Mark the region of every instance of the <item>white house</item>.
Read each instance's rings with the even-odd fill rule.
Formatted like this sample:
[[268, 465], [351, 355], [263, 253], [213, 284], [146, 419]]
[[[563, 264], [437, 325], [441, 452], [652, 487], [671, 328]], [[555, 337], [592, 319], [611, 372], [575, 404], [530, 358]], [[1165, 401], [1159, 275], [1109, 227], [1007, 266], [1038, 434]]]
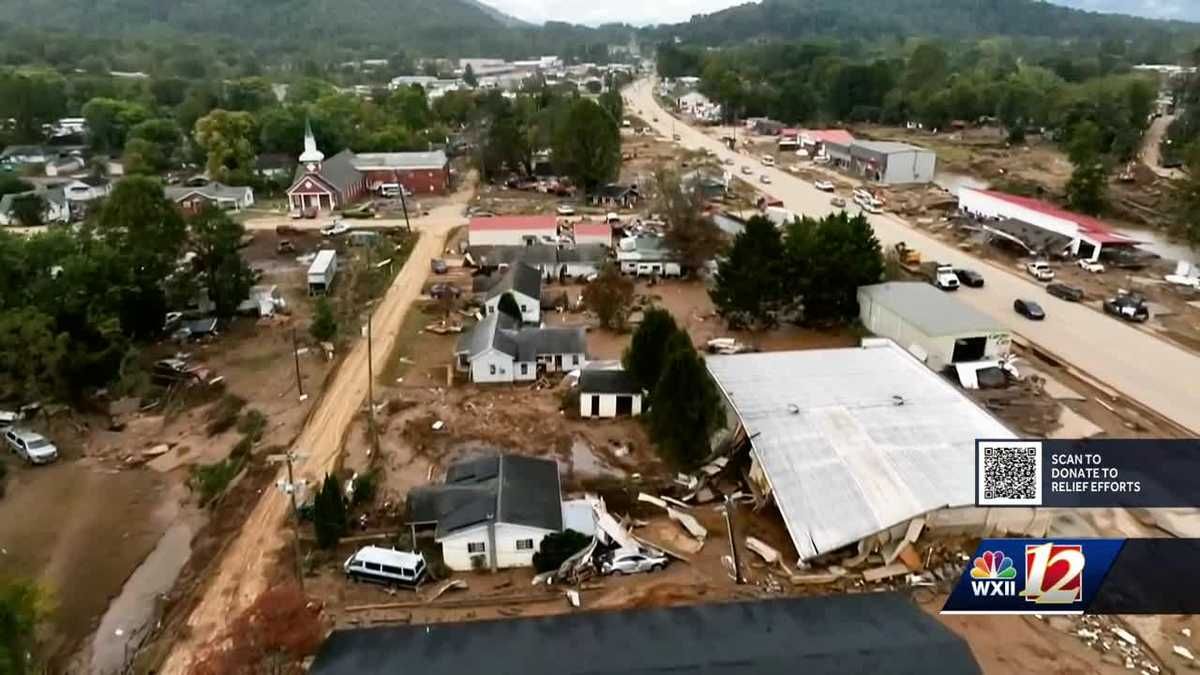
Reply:
[[541, 373], [570, 371], [585, 366], [587, 361], [585, 333], [583, 327], [537, 328], [520, 328], [512, 318], [500, 313], [490, 313], [473, 330], [460, 336], [455, 352], [456, 371], [468, 374], [473, 383], [507, 383], [536, 380]]
[[[524, 246], [471, 246], [468, 252], [472, 263], [477, 266], [509, 267], [521, 263], [538, 269], [544, 279], [558, 277], [562, 275], [571, 278], [585, 277], [598, 272], [608, 258], [608, 248], [598, 244], [584, 244], [569, 248], [542, 244]], [[481, 290], [490, 290], [486, 278], [482, 283]]]
[[250, 186], [230, 186], [214, 181], [198, 186], [171, 186], [164, 189], [165, 195], [180, 206], [186, 212], [193, 213], [198, 212], [207, 204], [211, 204], [223, 210], [239, 211], [252, 207], [254, 203], [254, 192]]
[[540, 323], [542, 275], [538, 269], [523, 263], [518, 263], [511, 266], [486, 293], [485, 310], [487, 314], [497, 313], [501, 298], [506, 294], [512, 294], [521, 312], [522, 319], [525, 323], [536, 324]]
[[663, 237], [656, 235], [643, 235], [635, 237], [627, 237], [620, 240], [616, 254], [621, 273], [643, 276], [655, 275], [669, 277], [682, 275], [682, 268], [674, 251], [668, 248]]
[[581, 372], [579, 381], [580, 405], [580, 416], [584, 418], [602, 417], [607, 418], [622, 416], [636, 416], [641, 414], [643, 391], [624, 370], [585, 369]]
[[4, 195], [0, 200], [0, 225], [11, 226], [19, 224], [13, 214], [13, 202], [17, 199], [27, 196], [39, 197], [42, 201], [43, 207], [42, 219], [44, 224], [66, 223], [70, 221], [70, 206], [65, 194], [61, 187], [51, 189], [41, 189], [19, 193], [12, 193]]
[[504, 454], [487, 456], [450, 464], [443, 484], [419, 487], [410, 491], [407, 498], [408, 520], [415, 536], [432, 531], [435, 541], [441, 545], [444, 563], [452, 570], [464, 571], [532, 566], [533, 557], [546, 535], [562, 531], [564, 517], [558, 466], [555, 460]]

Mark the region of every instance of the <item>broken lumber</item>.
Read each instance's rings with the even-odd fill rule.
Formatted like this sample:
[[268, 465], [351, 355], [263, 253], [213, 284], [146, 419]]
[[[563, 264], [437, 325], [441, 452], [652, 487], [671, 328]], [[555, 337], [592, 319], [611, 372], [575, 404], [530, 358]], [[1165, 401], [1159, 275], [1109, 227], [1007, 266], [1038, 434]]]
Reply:
[[707, 536], [707, 529], [693, 516], [673, 508], [667, 508], [667, 512], [669, 517], [680, 524], [691, 535], [701, 542], [705, 540]]
[[764, 542], [752, 536], [748, 536], [745, 540], [746, 547], [760, 556], [769, 564], [774, 565], [780, 560], [780, 553], [775, 549]]
[[427, 602], [431, 603], [437, 599], [447, 591], [453, 589], [467, 589], [467, 583], [465, 580], [457, 579], [451, 579], [440, 585], [427, 600]]
[[895, 563], [866, 570], [862, 574], [864, 580], [868, 582], [875, 582], [898, 576], [905, 575], [909, 573], [908, 567], [901, 563]]
[[644, 546], [652, 549], [659, 550], [672, 557], [690, 563], [690, 558], [670, 548], [654, 542], [650, 540], [643, 539], [635, 535], [631, 535], [633, 539]]

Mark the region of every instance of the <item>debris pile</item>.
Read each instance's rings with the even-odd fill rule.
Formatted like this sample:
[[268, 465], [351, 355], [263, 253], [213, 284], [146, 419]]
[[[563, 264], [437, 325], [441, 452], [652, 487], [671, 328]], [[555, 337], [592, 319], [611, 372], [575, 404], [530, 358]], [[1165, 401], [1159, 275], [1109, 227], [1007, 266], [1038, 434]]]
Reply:
[[[1138, 637], [1121, 625], [1117, 617], [1102, 615], [1063, 616], [1059, 615], [1046, 617], [1036, 615], [1038, 619], [1059, 631], [1074, 635], [1084, 644], [1100, 653], [1103, 662], [1149, 675], [1160, 673], [1162, 669], [1156, 657]], [[1174, 652], [1182, 658], [1189, 661], [1178, 651]]]

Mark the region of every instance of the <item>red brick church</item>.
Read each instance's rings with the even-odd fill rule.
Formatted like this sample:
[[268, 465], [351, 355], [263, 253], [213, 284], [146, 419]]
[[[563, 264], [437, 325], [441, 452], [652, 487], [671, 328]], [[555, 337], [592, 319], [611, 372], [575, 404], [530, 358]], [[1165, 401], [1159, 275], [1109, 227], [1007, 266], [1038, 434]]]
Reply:
[[295, 179], [287, 193], [291, 209], [315, 208], [319, 211], [331, 211], [343, 209], [387, 185], [400, 185], [411, 194], [444, 194], [449, 191], [450, 175], [448, 160], [444, 152], [353, 153], [349, 148], [327, 159], [318, 148], [310, 125], [306, 124], [304, 150], [300, 156]]

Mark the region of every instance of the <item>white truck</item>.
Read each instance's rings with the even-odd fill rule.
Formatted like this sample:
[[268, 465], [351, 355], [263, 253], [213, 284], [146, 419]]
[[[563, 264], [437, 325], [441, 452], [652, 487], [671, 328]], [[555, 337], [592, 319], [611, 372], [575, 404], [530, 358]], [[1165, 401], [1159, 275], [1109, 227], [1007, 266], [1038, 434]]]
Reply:
[[928, 262], [920, 265], [920, 273], [934, 286], [944, 291], [955, 291], [961, 285], [952, 265], [933, 262]]
[[1054, 279], [1055, 275], [1053, 270], [1047, 262], [1043, 261], [1035, 261], [1027, 264], [1026, 269], [1029, 274], [1039, 281], [1050, 281]]
[[317, 253], [308, 270], [307, 276], [309, 295], [323, 295], [327, 294], [336, 275], [338, 263], [336, 250], [324, 249]]

